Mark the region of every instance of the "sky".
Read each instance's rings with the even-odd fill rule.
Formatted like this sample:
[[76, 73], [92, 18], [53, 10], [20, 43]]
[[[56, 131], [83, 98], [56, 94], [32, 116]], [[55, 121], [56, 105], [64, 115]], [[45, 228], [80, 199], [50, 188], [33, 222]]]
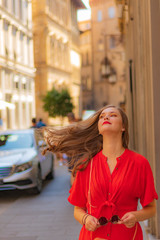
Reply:
[[77, 14], [78, 21], [82, 21], [87, 20], [91, 18], [91, 10], [89, 4], [89, 0], [82, 0], [82, 1], [86, 7], [88, 9], [84, 10], [79, 10]]

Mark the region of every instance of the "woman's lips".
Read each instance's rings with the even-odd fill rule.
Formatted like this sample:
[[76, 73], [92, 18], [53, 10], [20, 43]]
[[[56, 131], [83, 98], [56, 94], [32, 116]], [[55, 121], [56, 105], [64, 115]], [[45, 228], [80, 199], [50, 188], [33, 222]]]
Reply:
[[110, 122], [106, 121], [102, 123], [104, 124], [102, 125], [107, 124], [112, 124]]

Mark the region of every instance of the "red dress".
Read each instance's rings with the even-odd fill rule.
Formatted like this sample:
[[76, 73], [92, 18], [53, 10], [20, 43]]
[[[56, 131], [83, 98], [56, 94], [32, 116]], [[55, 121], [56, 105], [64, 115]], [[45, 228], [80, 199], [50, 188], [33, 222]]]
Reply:
[[[98, 218], [102, 216], [110, 220], [113, 215], [117, 215], [121, 218], [125, 213], [137, 210], [138, 200], [139, 199], [142, 206], [144, 207], [150, 203], [155, 199], [159, 199], [155, 189], [153, 176], [151, 168], [147, 159], [146, 159], [141, 155], [130, 150], [126, 149], [122, 155], [117, 158], [117, 164], [114, 170], [111, 174], [105, 157], [101, 151], [95, 155], [83, 172], [78, 171], [73, 185], [70, 191], [70, 195], [68, 200], [72, 205], [88, 209], [88, 213]], [[87, 231], [83, 225], [80, 233], [79, 240], [93, 240], [99, 237], [108, 240], [142, 240], [143, 238], [141, 227], [138, 222], [133, 228], [128, 228], [123, 224], [113, 224], [109, 222], [108, 224], [97, 229], [96, 231], [92, 232]]]

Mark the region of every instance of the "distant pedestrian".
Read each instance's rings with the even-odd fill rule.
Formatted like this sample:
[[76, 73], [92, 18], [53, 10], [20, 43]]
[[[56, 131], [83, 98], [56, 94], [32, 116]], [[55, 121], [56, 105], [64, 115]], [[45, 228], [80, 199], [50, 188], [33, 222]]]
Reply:
[[[46, 133], [46, 140], [49, 146], [48, 151], [59, 152], [63, 152], [72, 157], [73, 170], [72, 174], [77, 176], [70, 191], [69, 202], [74, 205], [74, 217], [83, 226], [80, 233], [79, 240], [142, 240], [143, 236], [141, 227], [138, 221], [143, 221], [148, 219], [155, 215], [156, 209], [155, 199], [159, 199], [155, 189], [152, 171], [148, 161], [145, 157], [135, 152], [128, 149], [129, 136], [128, 131], [128, 118], [121, 108], [113, 106], [105, 106], [88, 119], [73, 125], [68, 126], [61, 129], [49, 128]], [[138, 201], [139, 199], [142, 206], [142, 210], [137, 210]], [[77, 155], [80, 156], [77, 162]]]
[[46, 126], [46, 125], [42, 120], [42, 119], [41, 117], [36, 125], [37, 128], [40, 128]]
[[32, 118], [32, 124], [31, 128], [36, 128], [37, 126], [36, 125], [37, 123], [36, 118]]
[[77, 121], [73, 112], [71, 112], [67, 114], [69, 124], [70, 123], [71, 124], [76, 122]]

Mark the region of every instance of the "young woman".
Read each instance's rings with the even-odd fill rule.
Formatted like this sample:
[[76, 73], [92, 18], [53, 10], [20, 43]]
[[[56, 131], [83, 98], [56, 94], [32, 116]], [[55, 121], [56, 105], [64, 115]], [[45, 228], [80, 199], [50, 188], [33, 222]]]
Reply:
[[[59, 152], [64, 152], [68, 155], [72, 156], [73, 174], [76, 178], [70, 191], [69, 202], [75, 206], [74, 211], [74, 217], [83, 226], [80, 233], [79, 240], [143, 240], [142, 231], [139, 222], [150, 218], [155, 215], [156, 210], [155, 199], [159, 199], [155, 190], [153, 175], [148, 160], [141, 155], [128, 149], [128, 143], [129, 139], [128, 132], [128, 120], [126, 115], [120, 108], [113, 106], [108, 106], [96, 112], [91, 118], [71, 126], [66, 127], [60, 130], [50, 129], [46, 130], [46, 139], [49, 145], [48, 151]], [[137, 210], [138, 201], [139, 199], [142, 206], [142, 210]], [[77, 155], [81, 156], [74, 162]]]

